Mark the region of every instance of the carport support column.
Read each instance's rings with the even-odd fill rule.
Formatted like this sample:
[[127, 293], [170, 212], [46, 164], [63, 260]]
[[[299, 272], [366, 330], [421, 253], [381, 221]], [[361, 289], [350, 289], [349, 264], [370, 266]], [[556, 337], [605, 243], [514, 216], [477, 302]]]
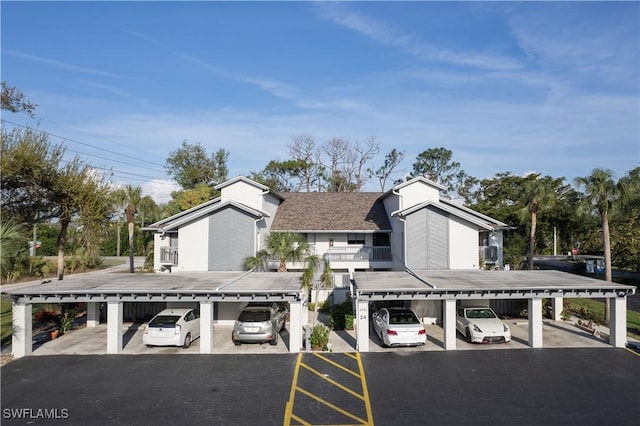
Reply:
[[200, 353], [204, 354], [208, 354], [212, 353], [213, 345], [213, 330], [214, 308], [214, 303], [209, 301], [200, 302]]
[[610, 327], [609, 334], [610, 332], [609, 342], [613, 347], [623, 348], [626, 346], [627, 338], [626, 334], [627, 328], [626, 321], [627, 323], [627, 298], [625, 297], [611, 299], [611, 312]]
[[443, 300], [443, 305], [444, 346], [445, 350], [456, 350], [456, 299], [450, 300]]
[[97, 302], [87, 302], [87, 320], [86, 327], [95, 327], [99, 325], [100, 317], [100, 304]]
[[123, 306], [122, 302], [110, 301], [107, 304], [107, 354], [116, 354], [121, 352], [123, 347], [123, 335], [122, 331], [123, 319]]
[[554, 321], [561, 321], [562, 317], [563, 305], [563, 298], [561, 297], [555, 297], [553, 298], [552, 299], [552, 317]]
[[356, 304], [356, 351], [361, 352], [369, 352], [369, 304], [368, 300], [357, 299]]
[[298, 300], [289, 302], [289, 353], [299, 353], [302, 345], [302, 326], [307, 322], [305, 316], [305, 321], [303, 323], [302, 311], [303, 313], [303, 300]]
[[13, 328], [12, 339], [12, 354], [14, 358], [19, 358], [30, 355], [32, 352], [33, 347], [32, 342], [32, 305], [13, 302], [12, 305]]
[[529, 345], [534, 348], [543, 348], [542, 323], [542, 299], [538, 298], [533, 298], [528, 300], [529, 331]]

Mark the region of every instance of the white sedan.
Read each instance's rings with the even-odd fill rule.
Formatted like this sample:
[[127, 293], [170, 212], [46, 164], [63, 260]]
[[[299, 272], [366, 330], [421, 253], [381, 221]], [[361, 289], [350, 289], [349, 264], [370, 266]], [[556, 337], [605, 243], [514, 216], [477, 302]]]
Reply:
[[199, 312], [193, 309], [173, 308], [166, 309], [157, 314], [147, 325], [144, 330], [143, 339], [143, 343], [148, 346], [181, 346], [187, 349], [191, 344], [191, 342], [200, 336], [200, 323]]
[[383, 308], [373, 314], [372, 319], [374, 331], [377, 333], [384, 347], [391, 346], [412, 346], [425, 345], [427, 339], [426, 330], [416, 315], [411, 309], [405, 308], [393, 308]]
[[511, 335], [509, 327], [500, 320], [492, 309], [485, 307], [461, 307], [457, 309], [456, 329], [471, 343], [497, 343], [495, 342], [505, 343], [511, 341]]

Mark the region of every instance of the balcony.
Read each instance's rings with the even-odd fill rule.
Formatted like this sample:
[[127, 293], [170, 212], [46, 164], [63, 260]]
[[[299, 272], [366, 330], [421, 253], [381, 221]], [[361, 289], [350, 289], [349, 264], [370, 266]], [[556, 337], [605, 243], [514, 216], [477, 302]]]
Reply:
[[498, 247], [494, 246], [479, 246], [479, 252], [480, 260], [486, 264], [496, 264], [498, 261]]
[[387, 246], [363, 246], [361, 247], [332, 247], [325, 253], [324, 257], [334, 269], [345, 268], [349, 269], [360, 268], [388, 268], [392, 267], [392, 258], [391, 247]]
[[165, 246], [160, 248], [160, 263], [163, 265], [171, 265], [175, 266], [178, 265], [178, 249], [173, 247], [169, 247]]

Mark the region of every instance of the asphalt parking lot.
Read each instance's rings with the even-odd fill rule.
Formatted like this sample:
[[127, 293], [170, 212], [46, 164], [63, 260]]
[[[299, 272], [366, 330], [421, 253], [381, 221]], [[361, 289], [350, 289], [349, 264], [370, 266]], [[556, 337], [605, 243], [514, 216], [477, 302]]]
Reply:
[[[315, 353], [293, 354], [225, 354], [182, 356], [165, 355], [45, 356], [26, 357], [2, 366], [2, 424], [142, 425], [175, 424], [255, 425], [334, 424], [395, 425], [399, 424], [470, 425], [636, 425], [640, 414], [640, 355], [626, 349], [608, 347], [481, 351], [440, 351], [368, 353], [323, 353], [320, 363]], [[302, 370], [315, 372], [303, 377]], [[361, 395], [361, 403], [354, 395]], [[365, 421], [354, 421], [353, 416]]]

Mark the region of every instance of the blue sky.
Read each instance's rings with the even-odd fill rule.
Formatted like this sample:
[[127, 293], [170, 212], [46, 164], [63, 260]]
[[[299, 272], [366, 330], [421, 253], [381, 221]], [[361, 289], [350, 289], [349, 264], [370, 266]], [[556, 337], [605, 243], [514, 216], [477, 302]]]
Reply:
[[[611, 168], [618, 178], [640, 163], [640, 2], [82, 2], [1, 2], [1, 79], [23, 91], [38, 106], [34, 121], [24, 114], [2, 113], [4, 119], [20, 125], [34, 125], [52, 134], [53, 143], [64, 142], [70, 154], [79, 154], [95, 166], [115, 170], [114, 180], [140, 185], [145, 192], [164, 202], [173, 188], [163, 168], [169, 153], [185, 141], [202, 144], [211, 154], [221, 147], [229, 151], [230, 177], [262, 170], [271, 159], [286, 160], [292, 136], [304, 133], [314, 136], [317, 146], [336, 136], [360, 143], [373, 135], [382, 146], [376, 166], [393, 147], [407, 153], [401, 169], [408, 173], [417, 155], [430, 148], [446, 147], [469, 175], [483, 178], [507, 171], [517, 174], [537, 172], [567, 179], [588, 175], [595, 167]], [[380, 190], [373, 181], [367, 190]]]

